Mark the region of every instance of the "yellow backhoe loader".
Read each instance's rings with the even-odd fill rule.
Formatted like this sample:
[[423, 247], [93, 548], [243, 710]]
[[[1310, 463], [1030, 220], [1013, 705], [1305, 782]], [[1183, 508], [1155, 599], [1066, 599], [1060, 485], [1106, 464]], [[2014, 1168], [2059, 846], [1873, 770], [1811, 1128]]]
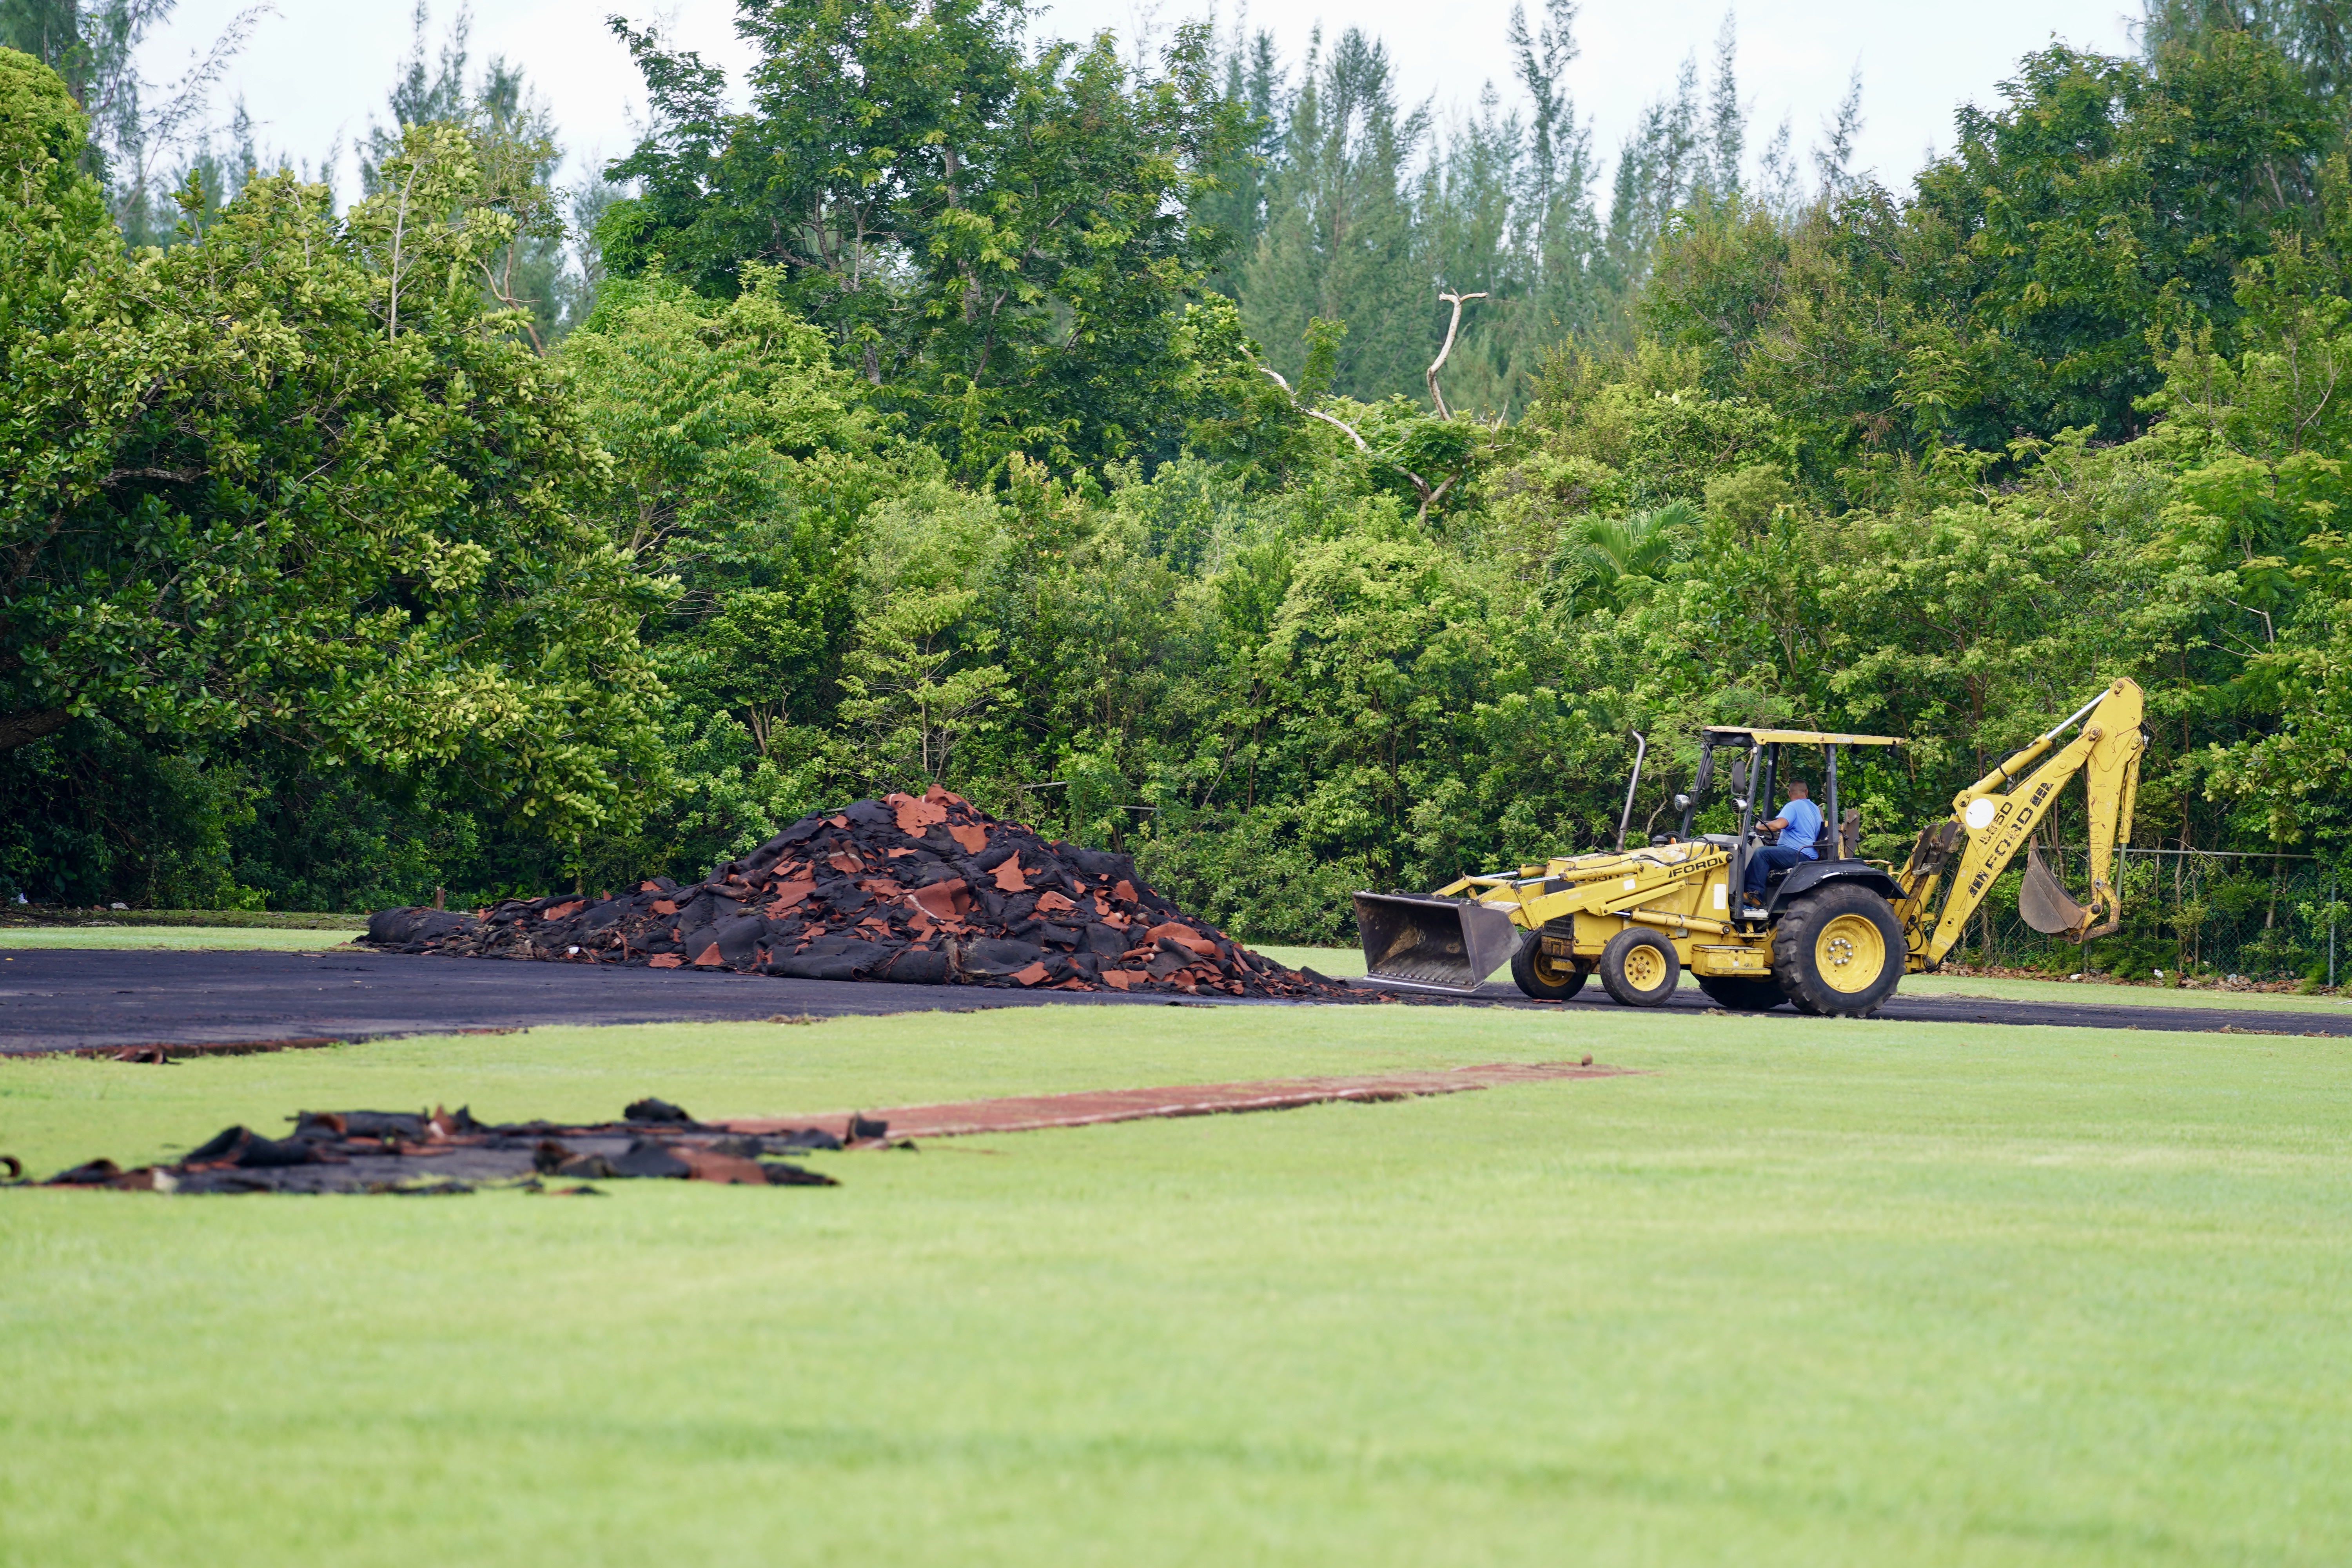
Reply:
[[[1623, 846], [1647, 743], [1641, 736], [1614, 851], [1559, 858], [1508, 873], [1466, 877], [1427, 895], [1357, 893], [1354, 905], [1371, 979], [1467, 994], [1507, 961], [1519, 990], [1539, 1000], [1568, 1000], [1596, 973], [1612, 998], [1632, 1006], [1666, 1003], [1687, 968], [1708, 996], [1730, 1009], [1764, 1010], [1787, 1003], [1813, 1015], [1867, 1016], [1894, 994], [1902, 973], [1932, 971], [1945, 959], [1995, 879], [2024, 847], [2029, 856], [2019, 909], [2034, 929], [2082, 942], [2115, 931], [2122, 915], [2113, 868], [2115, 846], [2128, 841], [2142, 748], [2143, 692], [2132, 680], [2122, 679], [1954, 797], [1952, 816], [1922, 830], [1905, 866], [1859, 858], [1859, 813], [1839, 808], [1838, 756], [1846, 747], [1901, 745], [1895, 737], [1739, 727], [1706, 728], [1690, 794], [1675, 796], [1680, 828], [1630, 850]], [[1825, 815], [1814, 858], [1770, 873], [1760, 899], [1748, 899], [1745, 887], [1790, 747], [1822, 749]], [[2032, 842], [2063, 786], [2079, 773], [2084, 777], [2089, 808], [2089, 902], [2076, 903]], [[1725, 773], [1739, 828], [1734, 835], [1690, 833], [1727, 752]]]

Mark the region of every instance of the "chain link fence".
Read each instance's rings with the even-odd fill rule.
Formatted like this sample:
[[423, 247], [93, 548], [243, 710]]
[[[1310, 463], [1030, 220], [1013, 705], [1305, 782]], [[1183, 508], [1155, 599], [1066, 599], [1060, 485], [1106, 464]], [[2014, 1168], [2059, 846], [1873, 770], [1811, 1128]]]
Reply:
[[[2303, 979], [2331, 986], [2352, 973], [2352, 911], [2344, 896], [2352, 885], [2336, 867], [2305, 857], [2255, 853], [2135, 849], [2118, 852], [2118, 874], [2125, 911], [2121, 931], [2081, 947], [2032, 930], [2016, 912], [2021, 869], [2002, 875], [1969, 926], [1954, 956], [1971, 963], [2066, 973], [2082, 970], [2147, 979], [2156, 971], [2202, 975], [2240, 974], [2253, 980]], [[2087, 858], [2081, 847], [2063, 847], [2051, 858], [2052, 868], [2078, 898], [2088, 889]]]

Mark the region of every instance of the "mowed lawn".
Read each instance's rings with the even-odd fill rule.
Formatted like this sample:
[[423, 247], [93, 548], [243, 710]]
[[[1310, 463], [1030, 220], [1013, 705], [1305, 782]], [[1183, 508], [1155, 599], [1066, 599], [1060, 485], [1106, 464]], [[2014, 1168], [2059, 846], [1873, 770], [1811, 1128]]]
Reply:
[[2341, 1563], [2352, 1540], [2352, 1044], [2290, 1037], [1423, 1008], [1132, 1007], [762, 1025], [542, 1030], [148, 1067], [79, 1061], [0, 1062], [0, 1144], [42, 1173], [93, 1154], [147, 1160], [239, 1120], [269, 1132], [294, 1109], [470, 1104], [484, 1118], [608, 1116], [648, 1091], [707, 1114], [864, 1108], [975, 1095], [1582, 1055], [1645, 1072], [1422, 1100], [1007, 1135], [823, 1158], [837, 1190], [606, 1183], [607, 1197], [286, 1198], [0, 1192], [0, 1563], [690, 1563], [751, 1561], [968, 1563]]
[[346, 944], [364, 931], [364, 922], [347, 930], [284, 929], [221, 927], [79, 927], [26, 926], [0, 929], [0, 953], [31, 949], [121, 950], [243, 950], [318, 952]]

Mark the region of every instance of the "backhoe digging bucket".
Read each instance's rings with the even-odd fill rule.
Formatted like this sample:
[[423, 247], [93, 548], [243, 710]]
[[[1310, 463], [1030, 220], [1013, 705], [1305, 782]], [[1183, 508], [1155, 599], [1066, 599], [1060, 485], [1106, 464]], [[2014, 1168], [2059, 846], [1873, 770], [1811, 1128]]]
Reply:
[[2029, 926], [2043, 934], [2069, 936], [2079, 941], [2087, 928], [2093, 910], [2076, 903], [2043, 860], [2038, 843], [2030, 845], [2018, 900], [2020, 914]]
[[1512, 956], [1519, 933], [1507, 911], [1464, 900], [1358, 892], [1353, 897], [1369, 978], [1467, 994]]

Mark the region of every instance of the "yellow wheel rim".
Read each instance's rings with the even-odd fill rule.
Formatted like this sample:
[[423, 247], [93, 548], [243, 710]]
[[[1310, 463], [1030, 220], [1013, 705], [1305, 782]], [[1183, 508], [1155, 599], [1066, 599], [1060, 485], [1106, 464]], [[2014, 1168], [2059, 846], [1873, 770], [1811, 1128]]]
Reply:
[[1633, 990], [1644, 992], [1654, 989], [1665, 979], [1666, 970], [1664, 957], [1657, 948], [1645, 944], [1633, 947], [1625, 953], [1622, 963], [1623, 976]]
[[1880, 980], [1886, 963], [1887, 945], [1877, 924], [1861, 914], [1848, 913], [1837, 916], [1822, 927], [1815, 941], [1815, 967], [1825, 984], [1844, 994], [1865, 991]]
[[1575, 977], [1576, 972], [1572, 962], [1560, 960], [1538, 952], [1533, 956], [1531, 967], [1537, 978], [1545, 984], [1556, 986], [1568, 984]]

